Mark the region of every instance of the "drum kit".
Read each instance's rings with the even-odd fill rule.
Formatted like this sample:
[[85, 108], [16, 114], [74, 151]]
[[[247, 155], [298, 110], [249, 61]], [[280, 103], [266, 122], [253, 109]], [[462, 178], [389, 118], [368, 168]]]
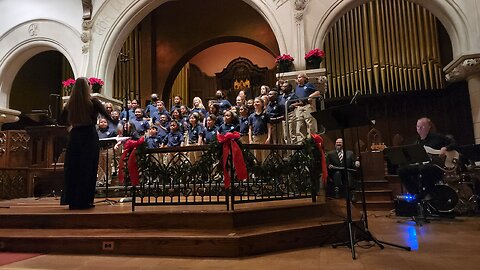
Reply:
[[459, 169], [445, 171], [443, 178], [437, 182], [435, 186], [431, 192], [432, 198], [428, 203], [440, 214], [450, 213], [458, 215], [475, 214], [479, 213], [480, 195], [480, 167], [472, 166], [466, 168], [462, 171], [457, 170]]

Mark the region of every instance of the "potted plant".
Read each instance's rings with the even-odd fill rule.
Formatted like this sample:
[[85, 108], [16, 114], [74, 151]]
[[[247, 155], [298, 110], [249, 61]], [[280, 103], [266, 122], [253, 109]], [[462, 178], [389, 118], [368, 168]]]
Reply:
[[90, 86], [91, 84], [93, 93], [100, 93], [101, 90], [104, 84], [103, 80], [102, 80], [98, 78], [91, 77], [90, 79], [89, 77]]
[[75, 83], [75, 80], [71, 78], [68, 79], [62, 82], [63, 90], [63, 96], [70, 96], [72, 90]]
[[307, 65], [307, 69], [315, 69], [320, 67], [320, 64], [325, 57], [325, 53], [324, 51], [317, 48], [310, 50], [306, 55], [305, 53], [305, 58]]
[[293, 57], [288, 54], [285, 54], [281, 55], [276, 58], [277, 70], [279, 72], [286, 72], [291, 71], [294, 59]]

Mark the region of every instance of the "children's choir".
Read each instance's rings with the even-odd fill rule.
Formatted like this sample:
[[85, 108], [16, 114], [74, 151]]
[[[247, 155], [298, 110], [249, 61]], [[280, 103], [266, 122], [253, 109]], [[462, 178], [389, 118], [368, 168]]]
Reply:
[[[112, 116], [116, 123], [109, 123], [104, 119], [99, 120], [98, 131], [99, 137], [104, 138], [119, 135], [127, 128], [132, 136], [137, 139], [144, 135], [149, 148], [168, 147], [180, 147], [186, 145], [201, 145], [208, 144], [216, 140], [216, 135], [235, 131], [240, 133], [240, 142], [254, 144], [270, 144], [301, 143], [298, 139], [298, 128], [295, 120], [297, 107], [305, 106], [309, 101], [293, 102], [298, 98], [291, 83], [285, 82], [278, 82], [276, 87], [271, 89], [265, 85], [261, 85], [261, 95], [250, 100], [243, 90], [238, 92], [234, 106], [226, 99], [223, 91], [219, 90], [215, 93], [217, 100], [210, 100], [205, 107], [200, 97], [193, 97], [191, 108], [182, 103], [182, 97], [176, 95], [173, 99], [170, 111], [166, 109], [166, 105], [156, 94], [152, 94], [150, 103], [144, 110], [138, 106], [138, 100], [128, 101], [128, 110], [120, 113], [109, 104]], [[255, 156], [259, 162], [263, 162], [268, 154], [266, 150], [255, 151]], [[193, 153], [188, 155], [192, 163], [199, 159], [201, 155]], [[307, 97], [306, 90], [297, 86], [302, 97]], [[315, 91], [310, 83], [308, 95]], [[289, 116], [285, 124], [285, 112]], [[287, 105], [289, 110], [284, 110]], [[301, 82], [304, 83], [304, 77]]]

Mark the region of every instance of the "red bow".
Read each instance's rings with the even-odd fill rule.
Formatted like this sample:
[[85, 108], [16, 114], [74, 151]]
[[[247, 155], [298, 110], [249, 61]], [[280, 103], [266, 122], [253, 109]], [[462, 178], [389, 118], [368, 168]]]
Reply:
[[124, 182], [124, 169], [123, 169], [126, 156], [130, 154], [128, 159], [127, 166], [131, 181], [132, 185], [139, 185], [139, 174], [135, 152], [136, 152], [137, 147], [144, 143], [144, 137], [142, 137], [137, 141], [133, 140], [129, 140], [125, 143], [123, 151], [119, 165], [119, 182], [122, 183]]
[[223, 162], [224, 182], [225, 188], [228, 189], [231, 183], [230, 175], [226, 167], [227, 160], [231, 150], [233, 165], [235, 169], [238, 179], [243, 180], [248, 178], [248, 175], [242, 152], [240, 148], [235, 140], [236, 139], [240, 138], [240, 134], [237, 132], [227, 132], [225, 135], [217, 134], [217, 139], [219, 143], [223, 144]]
[[325, 184], [328, 176], [325, 153], [322, 146], [323, 144], [323, 138], [319, 135], [312, 133], [311, 132], [311, 137], [312, 137], [316, 145], [318, 150], [319, 150], [321, 155], [322, 169], [322, 177], [321, 177], [323, 184]]

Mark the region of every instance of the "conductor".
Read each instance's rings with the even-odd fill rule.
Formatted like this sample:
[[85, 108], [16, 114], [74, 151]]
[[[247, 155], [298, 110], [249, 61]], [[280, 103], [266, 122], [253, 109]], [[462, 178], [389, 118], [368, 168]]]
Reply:
[[65, 182], [64, 189], [61, 200], [62, 205], [68, 204], [70, 210], [87, 209], [94, 207], [94, 199], [97, 176], [97, 171], [99, 159], [99, 139], [95, 124], [99, 113], [109, 121], [113, 121], [110, 115], [99, 100], [90, 96], [92, 90], [88, 79], [84, 77], [79, 77], [76, 81], [69, 100], [65, 106], [60, 117], [59, 124], [71, 126], [69, 142], [67, 146], [64, 166], [65, 168]]

